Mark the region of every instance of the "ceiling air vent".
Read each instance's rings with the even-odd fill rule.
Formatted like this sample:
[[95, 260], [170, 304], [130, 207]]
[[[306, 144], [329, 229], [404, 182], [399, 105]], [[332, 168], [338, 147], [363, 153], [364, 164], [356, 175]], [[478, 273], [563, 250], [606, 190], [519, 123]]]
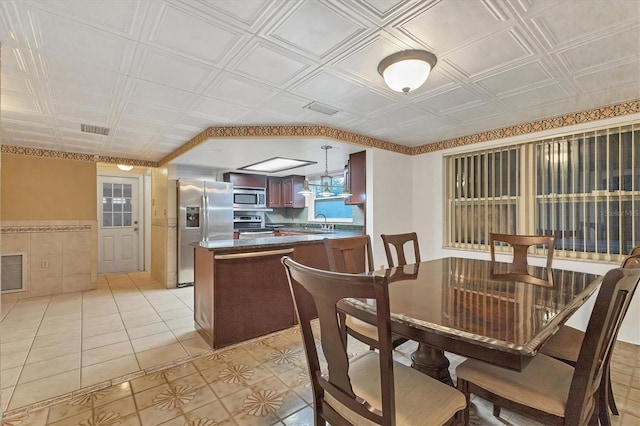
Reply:
[[323, 104], [314, 101], [303, 107], [304, 108], [308, 109], [328, 115], [333, 115], [340, 111], [340, 110], [330, 106]]
[[95, 126], [93, 125], [81, 124], [81, 131], [84, 132], [95, 134], [108, 136], [109, 132], [110, 129], [105, 127]]

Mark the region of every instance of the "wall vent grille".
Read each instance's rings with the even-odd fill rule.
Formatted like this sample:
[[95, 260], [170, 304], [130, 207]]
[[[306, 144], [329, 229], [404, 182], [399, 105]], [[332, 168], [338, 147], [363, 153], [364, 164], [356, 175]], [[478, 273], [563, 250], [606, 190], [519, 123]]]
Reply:
[[24, 289], [24, 260], [26, 256], [19, 254], [13, 255], [1, 255], [1, 292], [20, 291]]

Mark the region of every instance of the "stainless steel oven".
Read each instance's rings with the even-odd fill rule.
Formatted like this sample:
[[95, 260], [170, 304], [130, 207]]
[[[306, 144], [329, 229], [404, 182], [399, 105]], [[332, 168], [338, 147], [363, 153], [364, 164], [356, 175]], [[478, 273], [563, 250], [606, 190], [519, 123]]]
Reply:
[[252, 189], [234, 188], [233, 193], [233, 206], [235, 210], [266, 209], [266, 189]]
[[265, 221], [263, 212], [235, 212], [233, 221], [234, 229], [235, 230], [261, 229], [265, 227]]

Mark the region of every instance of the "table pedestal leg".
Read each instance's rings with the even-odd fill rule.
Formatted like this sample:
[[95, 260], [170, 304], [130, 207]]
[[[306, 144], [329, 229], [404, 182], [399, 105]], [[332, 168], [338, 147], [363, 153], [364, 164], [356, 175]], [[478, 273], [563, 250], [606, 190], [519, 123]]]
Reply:
[[453, 382], [448, 369], [450, 362], [446, 357], [443, 350], [439, 349], [420, 343], [416, 351], [411, 356], [413, 368], [438, 380], [446, 384], [453, 386]]

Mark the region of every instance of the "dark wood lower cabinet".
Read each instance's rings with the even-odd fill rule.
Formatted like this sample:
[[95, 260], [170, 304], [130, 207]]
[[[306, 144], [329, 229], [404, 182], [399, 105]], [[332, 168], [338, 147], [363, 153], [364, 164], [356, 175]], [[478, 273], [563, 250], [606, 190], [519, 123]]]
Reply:
[[[215, 274], [216, 281], [214, 311], [214, 341], [217, 346], [225, 346], [287, 328], [294, 323], [294, 315], [292, 301], [284, 268], [280, 261], [286, 250], [269, 250], [238, 254], [241, 257], [233, 258], [231, 253], [228, 258], [219, 259], [214, 257], [216, 267]], [[266, 254], [272, 252], [278, 254]]]
[[[297, 323], [294, 307], [281, 257], [287, 255], [306, 265], [323, 269], [329, 269], [322, 242], [317, 243], [298, 245], [294, 247], [246, 252], [212, 251], [202, 248], [196, 248], [195, 265], [194, 302], [194, 315], [198, 330], [214, 349], [223, 347], [290, 327]], [[304, 305], [315, 306], [310, 294]]]

